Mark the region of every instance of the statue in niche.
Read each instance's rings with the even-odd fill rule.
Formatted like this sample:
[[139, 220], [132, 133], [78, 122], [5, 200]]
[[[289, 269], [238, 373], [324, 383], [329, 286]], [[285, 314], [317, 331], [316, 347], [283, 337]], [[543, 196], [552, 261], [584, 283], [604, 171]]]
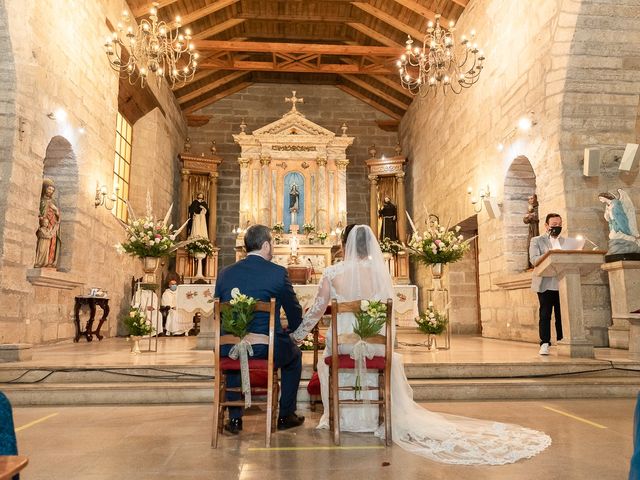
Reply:
[[536, 193], [528, 197], [528, 213], [523, 218], [523, 222], [528, 225], [527, 252], [527, 262], [528, 268], [533, 268], [529, 255], [529, 246], [531, 242], [531, 239], [540, 235], [539, 230], [539, 216], [538, 209], [539, 205]]
[[203, 238], [208, 240], [209, 205], [205, 202], [203, 193], [198, 193], [190, 205], [188, 210], [189, 220], [187, 227], [187, 236], [189, 240], [197, 238]]
[[292, 183], [289, 195], [290, 224], [297, 224], [297, 214], [299, 207], [299, 192], [296, 183]]
[[397, 228], [397, 207], [393, 204], [388, 196], [385, 196], [383, 205], [378, 212], [378, 216], [382, 218], [380, 236], [381, 241], [387, 238], [392, 241], [398, 241]]
[[598, 198], [605, 206], [604, 218], [608, 222], [609, 230], [609, 248], [606, 256], [633, 253], [640, 253], [640, 234], [638, 230], [635, 209], [632, 201], [628, 194], [622, 189], [618, 189], [619, 197], [609, 192], [599, 193]]
[[47, 267], [48, 268], [56, 268], [59, 259], [61, 242], [60, 239], [60, 213], [54, 199], [55, 187], [54, 183], [50, 178], [43, 181], [40, 203], [39, 214], [39, 227], [36, 232], [37, 239], [36, 258], [34, 265], [35, 268]]

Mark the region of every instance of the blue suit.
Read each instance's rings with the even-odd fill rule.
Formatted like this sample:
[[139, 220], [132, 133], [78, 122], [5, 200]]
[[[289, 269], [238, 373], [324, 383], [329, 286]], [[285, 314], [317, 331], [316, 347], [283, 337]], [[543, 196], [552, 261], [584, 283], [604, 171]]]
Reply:
[[633, 453], [631, 459], [630, 465], [629, 480], [636, 480], [640, 479], [640, 394], [639, 392], [637, 399], [634, 416], [633, 439]]
[[[5, 395], [0, 391], [0, 455], [18, 455], [17, 447], [16, 434], [14, 428], [13, 418], [11, 404]], [[14, 480], [19, 480], [19, 475], [17, 474], [11, 478]]]
[[[286, 269], [257, 255], [249, 255], [245, 258], [219, 272], [216, 282], [215, 295], [222, 303], [231, 300], [231, 290], [236, 287], [243, 293], [258, 300], [267, 302], [273, 297], [276, 301], [274, 360], [275, 366], [281, 370], [281, 391], [279, 416], [284, 417], [295, 413], [297, 393], [301, 374], [301, 351], [289, 336], [302, 322], [302, 310], [292, 286]], [[248, 329], [253, 333], [268, 334], [269, 315], [265, 312], [257, 312]], [[256, 345], [253, 349], [255, 358], [267, 358], [268, 349], [267, 345]], [[240, 373], [227, 375], [227, 386], [235, 387], [240, 385]], [[285, 311], [288, 323], [288, 332], [283, 331], [280, 321], [280, 311], [282, 307]], [[229, 408], [231, 418], [241, 418], [242, 408]], [[221, 346], [221, 355], [227, 356], [231, 346]], [[228, 393], [228, 400], [238, 399], [238, 394]]]

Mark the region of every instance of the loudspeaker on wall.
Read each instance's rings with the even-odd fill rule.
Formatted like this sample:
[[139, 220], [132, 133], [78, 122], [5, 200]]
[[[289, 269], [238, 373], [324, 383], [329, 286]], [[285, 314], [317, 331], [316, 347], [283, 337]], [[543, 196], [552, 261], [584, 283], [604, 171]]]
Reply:
[[600, 166], [600, 150], [596, 148], [585, 148], [584, 153], [584, 158], [583, 175], [588, 177], [595, 176], [599, 176]]
[[619, 167], [619, 170], [630, 171], [636, 164], [640, 155], [639, 153], [640, 149], [638, 144], [630, 143], [626, 145]]

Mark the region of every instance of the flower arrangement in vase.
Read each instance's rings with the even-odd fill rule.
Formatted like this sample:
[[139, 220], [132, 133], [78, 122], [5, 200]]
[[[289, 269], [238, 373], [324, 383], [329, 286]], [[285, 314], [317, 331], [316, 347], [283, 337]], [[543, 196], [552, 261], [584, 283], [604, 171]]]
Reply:
[[319, 232], [316, 234], [316, 238], [321, 242], [319, 243], [324, 244], [326, 239], [328, 236], [329, 235], [325, 232]]
[[308, 236], [315, 231], [315, 227], [313, 224], [309, 223], [305, 223], [302, 227], [304, 233]]
[[[302, 350], [314, 350], [314, 333], [309, 333], [303, 340], [299, 347]], [[325, 348], [326, 338], [319, 334], [318, 341], [318, 349], [321, 350]]]
[[198, 258], [199, 255], [208, 256], [213, 256], [214, 252], [213, 246], [209, 240], [205, 238], [197, 238], [186, 245], [185, 249], [190, 256]]
[[273, 225], [271, 229], [275, 234], [280, 235], [284, 233], [285, 227], [283, 223], [277, 223]]
[[186, 221], [178, 230], [173, 230], [173, 225], [168, 224], [173, 205], [170, 206], [163, 220], [156, 220], [153, 215], [151, 207], [151, 199], [149, 193], [147, 193], [147, 201], [146, 216], [137, 218], [128, 202], [127, 205], [129, 215], [126, 223], [120, 220], [118, 220], [123, 227], [127, 236], [127, 240], [116, 245], [116, 249], [121, 253], [126, 253], [133, 256], [142, 258], [147, 257], [162, 257], [170, 255], [181, 246], [185, 245], [189, 241], [179, 242], [174, 242], [178, 235], [186, 225]]
[[151, 334], [155, 329], [151, 323], [140, 309], [136, 308], [131, 308], [128, 314], [123, 317], [123, 323], [127, 328], [130, 335], [139, 337]]
[[473, 239], [465, 240], [463, 236], [459, 233], [461, 227], [457, 226], [452, 230], [448, 229], [441, 225], [435, 220], [430, 220], [426, 229], [421, 235], [414, 231], [407, 248], [409, 255], [426, 265], [443, 264], [452, 263], [461, 259], [470, 248], [469, 242]]
[[429, 302], [427, 310], [423, 312], [414, 320], [420, 332], [427, 334], [427, 348], [431, 350], [433, 343], [433, 336], [441, 334], [447, 328], [448, 320], [447, 315], [434, 308], [433, 302]]
[[397, 255], [401, 248], [401, 245], [393, 241], [387, 237], [386, 237], [381, 241], [379, 243], [382, 253], [386, 253], [394, 255]]

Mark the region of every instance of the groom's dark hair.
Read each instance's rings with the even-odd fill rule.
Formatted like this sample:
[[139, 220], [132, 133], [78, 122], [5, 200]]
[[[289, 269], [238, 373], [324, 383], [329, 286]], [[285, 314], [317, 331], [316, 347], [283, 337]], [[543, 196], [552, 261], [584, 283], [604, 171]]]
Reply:
[[258, 225], [251, 225], [245, 233], [244, 240], [245, 248], [247, 253], [262, 249], [261, 248], [265, 241], [270, 243], [271, 239], [271, 229], [264, 225], [257, 224]]

